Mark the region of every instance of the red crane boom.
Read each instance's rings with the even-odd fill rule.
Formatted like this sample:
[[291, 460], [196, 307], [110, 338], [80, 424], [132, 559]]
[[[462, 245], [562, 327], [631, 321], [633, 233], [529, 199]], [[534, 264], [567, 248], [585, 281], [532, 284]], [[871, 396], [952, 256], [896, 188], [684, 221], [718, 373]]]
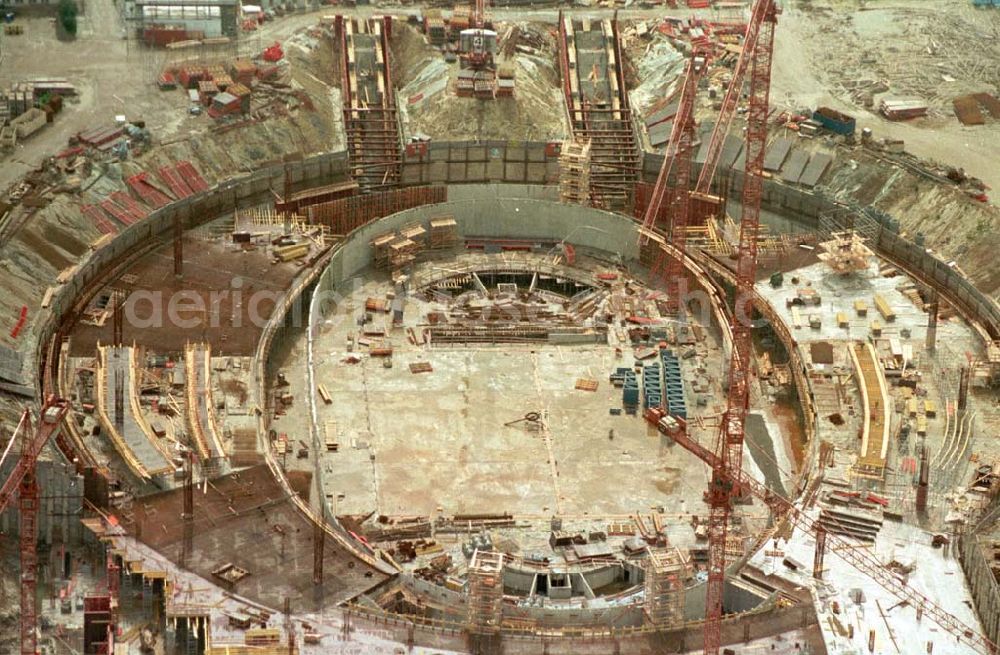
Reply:
[[[665, 278], [668, 287], [667, 304], [669, 313], [677, 313], [680, 308], [680, 298], [683, 291], [681, 282], [684, 278], [684, 258], [690, 210], [692, 161], [695, 129], [694, 106], [699, 81], [706, 68], [706, 58], [695, 48], [687, 64], [677, 110], [672, 127], [663, 162], [651, 194], [643, 219], [643, 227], [649, 230], [654, 229], [673, 173], [673, 193], [668, 203], [670, 220], [669, 237], [677, 252], [677, 257], [667, 257], [663, 253], [655, 267], [654, 274], [664, 267], [662, 258], [666, 257]], [[648, 242], [648, 236], [641, 236], [641, 243]]]
[[[781, 11], [776, 5], [775, 0], [757, 0], [752, 8], [743, 41], [740, 55], [734, 68], [732, 79], [723, 100], [719, 117], [713, 129], [712, 136], [706, 151], [706, 158], [694, 189], [697, 194], [708, 195], [718, 166], [725, 139], [730, 130], [743, 89], [747, 71], [751, 69], [760, 46], [766, 47], [768, 62], [773, 51], [773, 30], [776, 14]], [[770, 79], [770, 68], [768, 65], [767, 75], [768, 83]], [[762, 35], [762, 29], [767, 32]]]
[[41, 408], [37, 430], [31, 435], [31, 415], [29, 409], [25, 409], [19, 426], [25, 430], [20, 458], [11, 474], [0, 490], [0, 513], [8, 507], [14, 495], [14, 490], [18, 490], [20, 559], [21, 567], [20, 606], [20, 655], [37, 655], [37, 615], [36, 604], [37, 564], [36, 544], [37, 540], [37, 516], [39, 505], [39, 493], [36, 476], [36, 463], [42, 448], [59, 429], [69, 409], [69, 404], [54, 397], [49, 397]]
[[485, 25], [485, 0], [474, 0], [473, 13], [471, 17], [471, 25], [473, 28], [482, 29]]
[[718, 460], [713, 467], [707, 498], [710, 508], [708, 527], [709, 557], [704, 635], [704, 651], [706, 655], [718, 655], [721, 645], [721, 627], [726, 565], [726, 548], [732, 503], [737, 491], [733, 482], [742, 475], [742, 458], [746, 418], [749, 405], [749, 390], [752, 350], [751, 331], [753, 289], [757, 266], [757, 247], [763, 179], [763, 164], [767, 135], [767, 122], [774, 30], [779, 10], [775, 0], [756, 0], [752, 8], [740, 58], [712, 136], [708, 155], [695, 190], [707, 194], [724, 140], [734, 116], [746, 72], [750, 71], [749, 106], [747, 117], [745, 174], [743, 184], [739, 242], [737, 252], [731, 352], [729, 368], [727, 403], [715, 449]]

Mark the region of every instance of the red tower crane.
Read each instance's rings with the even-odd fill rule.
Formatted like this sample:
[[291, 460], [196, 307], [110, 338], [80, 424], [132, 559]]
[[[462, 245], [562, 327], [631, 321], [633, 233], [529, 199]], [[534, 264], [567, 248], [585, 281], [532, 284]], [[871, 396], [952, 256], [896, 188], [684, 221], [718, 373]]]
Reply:
[[[770, 63], [773, 51], [774, 26], [780, 9], [774, 0], [757, 0], [753, 6], [744, 37], [740, 56], [737, 62], [706, 152], [706, 159], [698, 177], [694, 192], [698, 194], [709, 194], [720, 159], [726, 136], [730, 130], [743, 89], [747, 71], [751, 69], [751, 112], [754, 99], [753, 94], [762, 90], [758, 88], [760, 83], [766, 82], [765, 94], [769, 94], [770, 76]], [[762, 68], [759, 64], [765, 64], [760, 58], [766, 58], [766, 65]], [[747, 135], [748, 143], [751, 136]], [[748, 124], [752, 117], [748, 117]]]
[[[746, 137], [746, 161], [735, 277], [736, 292], [733, 315], [732, 342], [727, 401], [714, 451], [703, 446], [689, 437], [684, 420], [677, 417], [666, 418], [661, 408], [648, 409], [645, 417], [662, 431], [713, 468], [707, 498], [710, 506], [709, 531], [709, 574], [707, 583], [704, 646], [705, 655], [719, 655], [726, 561], [726, 543], [732, 500], [739, 494], [751, 494], [762, 500], [775, 515], [786, 516], [796, 527], [815, 536], [822, 530], [794, 505], [771, 491], [742, 471], [742, 459], [745, 425], [749, 404], [750, 369], [752, 353], [751, 330], [753, 288], [756, 274], [760, 207], [763, 184], [763, 163], [767, 134], [767, 120], [775, 25], [780, 10], [774, 0], [756, 0], [752, 8], [740, 56], [709, 145], [706, 160], [693, 191], [681, 190], [681, 207], [688, 207], [688, 216], [672, 212], [672, 226], [690, 218], [690, 197], [707, 198], [725, 140], [749, 71], [749, 102]], [[996, 652], [996, 646], [986, 637], [910, 587], [890, 571], [871, 552], [856, 548], [847, 540], [824, 530], [822, 537], [837, 555], [905, 602], [930, 616], [936, 623], [957, 638], [986, 653]], [[659, 196], [655, 192], [643, 221], [646, 233], [654, 225], [673, 161], [668, 155], [657, 183]], [[685, 104], [682, 99], [675, 124], [681, 122]]]
[[[734, 491], [752, 495], [762, 501], [770, 510], [777, 521], [787, 518], [791, 524], [805, 533], [817, 536], [821, 530], [826, 533], [821, 537], [826, 540], [827, 550], [834, 553], [911, 607], [918, 609], [955, 637], [959, 642], [964, 641], [983, 653], [996, 653], [996, 647], [992, 642], [973, 627], [968, 625], [911, 587], [900, 577], [881, 563], [875, 555], [865, 548], [858, 548], [857, 544], [823, 528], [790, 501], [777, 494], [744, 471], [731, 471], [729, 480]], [[667, 417], [661, 408], [651, 408], [645, 412], [645, 419], [655, 425], [664, 434], [706, 463], [714, 470], [721, 468], [721, 460], [718, 454], [691, 437], [688, 433], [686, 420], [679, 417]], [[831, 517], [830, 521], [836, 523], [836, 519]]]
[[485, 0], [475, 0], [473, 7], [473, 13], [471, 17], [471, 26], [477, 29], [481, 29], [485, 27]]
[[32, 434], [32, 422], [30, 410], [25, 407], [17, 432], [23, 431], [20, 459], [9, 477], [0, 489], [0, 514], [8, 507], [17, 490], [19, 514], [21, 579], [20, 594], [20, 655], [37, 655], [37, 616], [36, 601], [37, 565], [36, 543], [37, 539], [37, 516], [39, 505], [39, 490], [36, 477], [36, 464], [42, 448], [59, 429], [69, 409], [68, 403], [50, 396], [42, 406], [37, 430]]
[[706, 620], [704, 634], [706, 655], [717, 655], [721, 646], [721, 626], [726, 565], [726, 547], [732, 502], [737, 492], [733, 480], [741, 473], [745, 426], [748, 411], [752, 349], [751, 331], [753, 290], [757, 267], [757, 252], [771, 71], [775, 27], [779, 10], [775, 0], [755, 0], [749, 20], [741, 54], [710, 144], [709, 156], [701, 172], [696, 192], [707, 192], [712, 178], [702, 185], [706, 175], [712, 176], [743, 85], [743, 78], [749, 69], [749, 108], [747, 114], [745, 169], [743, 183], [739, 241], [737, 252], [731, 350], [726, 410], [723, 415], [715, 450], [719, 460], [713, 468], [707, 496], [710, 508], [708, 529], [709, 549], [709, 565], [706, 598]]
[[[684, 278], [684, 267], [683, 263], [690, 209], [690, 191], [695, 128], [694, 107], [698, 84], [706, 68], [707, 58], [695, 48], [687, 64], [679, 101], [664, 159], [643, 218], [644, 234], [655, 227], [669, 187], [673, 192], [667, 204], [670, 218], [668, 236], [677, 251], [672, 258], [662, 253], [654, 268], [655, 275], [665, 268], [665, 278], [667, 282], [667, 308], [670, 313], [677, 313], [680, 308], [680, 299], [683, 292], [681, 282]], [[674, 179], [671, 188], [670, 181], [672, 174]], [[647, 241], [648, 237], [642, 236], [643, 242]]]

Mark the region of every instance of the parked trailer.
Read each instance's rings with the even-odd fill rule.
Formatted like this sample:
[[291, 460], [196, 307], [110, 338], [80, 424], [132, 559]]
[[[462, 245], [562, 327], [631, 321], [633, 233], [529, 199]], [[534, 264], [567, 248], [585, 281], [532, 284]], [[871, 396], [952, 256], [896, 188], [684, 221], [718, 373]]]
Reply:
[[881, 102], [879, 108], [880, 112], [887, 118], [891, 120], [904, 120], [924, 116], [928, 113], [928, 107], [925, 102], [918, 100], [887, 100]]

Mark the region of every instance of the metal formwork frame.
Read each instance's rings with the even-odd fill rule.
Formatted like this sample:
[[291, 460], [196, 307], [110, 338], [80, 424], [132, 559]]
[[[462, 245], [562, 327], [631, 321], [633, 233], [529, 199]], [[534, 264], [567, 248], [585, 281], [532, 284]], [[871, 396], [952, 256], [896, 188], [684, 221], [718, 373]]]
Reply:
[[[387, 16], [360, 24], [343, 16], [338, 16], [336, 25], [340, 44], [344, 102], [343, 111], [350, 169], [362, 192], [366, 193], [381, 188], [396, 187], [400, 183], [402, 159], [401, 139], [391, 73], [389, 40], [391, 33], [391, 17]], [[368, 27], [375, 38], [376, 60], [382, 63], [377, 73], [381, 90], [378, 104], [369, 105], [367, 98], [361, 98], [358, 88], [354, 37], [358, 29], [365, 33]]]
[[639, 154], [623, 72], [620, 64], [622, 57], [617, 18], [601, 21], [602, 30], [607, 40], [606, 46], [614, 96], [610, 107], [596, 107], [587, 102], [582, 93], [572, 90], [581, 88], [578, 66], [571, 66], [571, 58], [575, 63], [575, 30], [571, 18], [559, 14], [559, 55], [563, 92], [573, 134], [591, 142], [591, 168], [589, 184], [594, 205], [606, 207], [627, 206], [631, 203], [634, 186], [640, 172]]
[[476, 550], [469, 565], [468, 578], [468, 603], [467, 626], [471, 635], [494, 635], [500, 633], [502, 614], [503, 588], [503, 554], [491, 551]]
[[645, 590], [644, 609], [648, 622], [659, 629], [682, 623], [684, 618], [685, 581], [687, 576], [687, 566], [675, 549], [668, 550], [656, 549], [650, 551], [644, 568], [645, 572], [644, 588]]

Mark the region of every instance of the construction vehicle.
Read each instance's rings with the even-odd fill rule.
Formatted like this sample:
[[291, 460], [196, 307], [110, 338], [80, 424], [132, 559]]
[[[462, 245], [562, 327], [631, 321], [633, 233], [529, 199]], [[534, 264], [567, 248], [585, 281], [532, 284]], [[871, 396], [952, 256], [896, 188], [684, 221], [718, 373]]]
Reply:
[[262, 57], [263, 60], [270, 63], [274, 63], [280, 61], [284, 56], [283, 50], [279, 42], [275, 42], [263, 50]]
[[475, 0], [468, 28], [460, 31], [458, 46], [460, 66], [456, 93], [460, 96], [471, 96], [483, 99], [491, 99], [497, 97], [497, 71], [494, 57], [497, 51], [497, 33], [491, 29], [485, 15], [485, 0]]

